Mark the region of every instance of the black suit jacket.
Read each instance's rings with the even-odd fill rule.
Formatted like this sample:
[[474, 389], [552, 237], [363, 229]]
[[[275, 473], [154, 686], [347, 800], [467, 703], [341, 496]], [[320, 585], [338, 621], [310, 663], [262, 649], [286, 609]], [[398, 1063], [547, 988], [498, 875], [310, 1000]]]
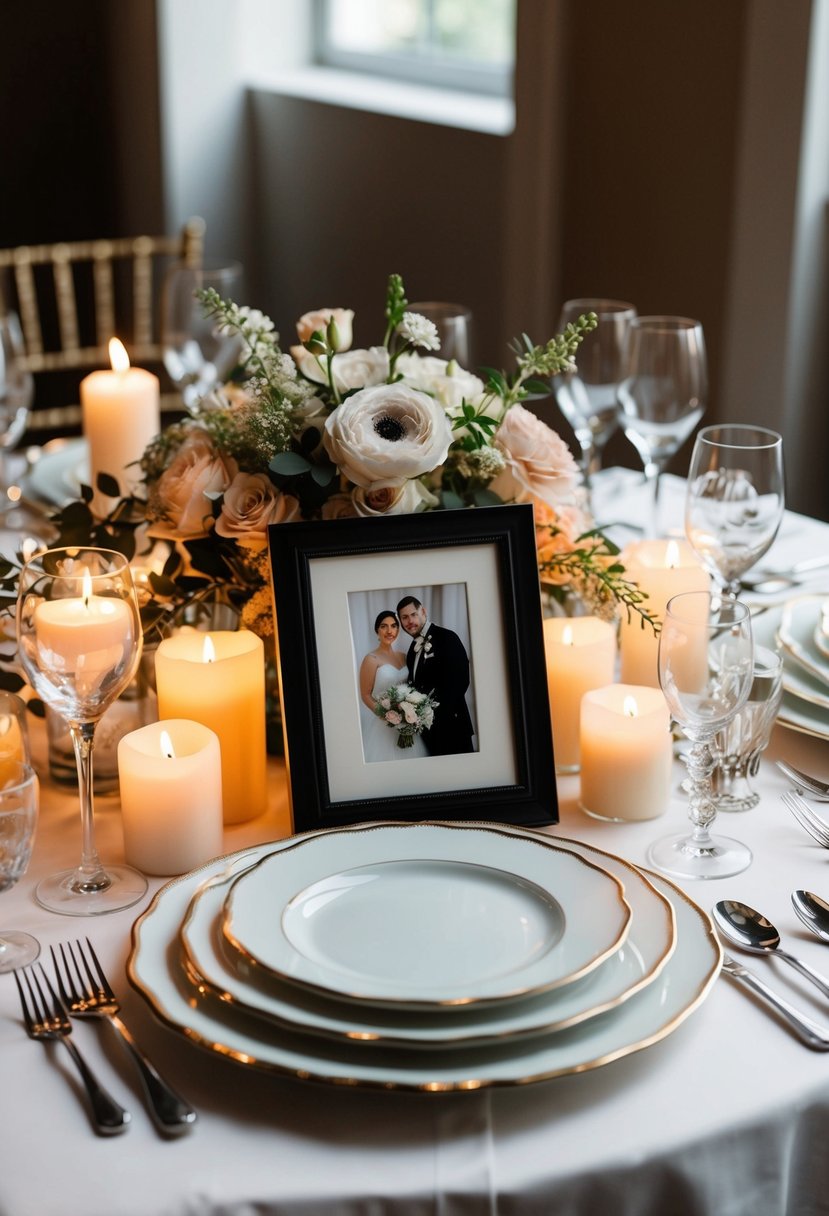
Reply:
[[455, 632], [431, 623], [425, 640], [431, 649], [423, 648], [415, 671], [416, 648], [413, 640], [407, 654], [407, 660], [410, 682], [420, 691], [432, 694], [439, 703], [435, 710], [433, 725], [421, 735], [430, 754], [439, 755], [471, 752], [474, 729], [465, 697], [469, 684], [469, 660], [465, 647]]

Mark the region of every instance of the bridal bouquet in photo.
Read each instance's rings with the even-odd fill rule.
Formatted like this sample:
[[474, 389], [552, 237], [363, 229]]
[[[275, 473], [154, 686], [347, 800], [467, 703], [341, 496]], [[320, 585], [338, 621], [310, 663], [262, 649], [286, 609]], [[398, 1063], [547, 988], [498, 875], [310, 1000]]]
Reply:
[[391, 686], [382, 693], [377, 702], [374, 711], [389, 727], [397, 731], [397, 747], [403, 749], [412, 747], [415, 737], [432, 726], [434, 718], [434, 711], [439, 703], [430, 695], [417, 690], [406, 681]]
[[[565, 442], [526, 407], [529, 397], [550, 393], [550, 377], [572, 367], [581, 338], [595, 326], [595, 316], [586, 315], [541, 346], [525, 336], [514, 346], [514, 370], [473, 372], [439, 356], [435, 325], [409, 310], [401, 278], [389, 277], [380, 344], [364, 349], [352, 349], [352, 311], [333, 307], [305, 314], [297, 323], [298, 343], [284, 352], [268, 316], [207, 291], [201, 294], [205, 311], [222, 330], [236, 334], [243, 344], [240, 365], [229, 383], [204, 396], [194, 414], [165, 428], [142, 454], [143, 492], [117, 499], [119, 488], [112, 477], [99, 477], [101, 492], [116, 498], [116, 505], [103, 520], [92, 514], [92, 488], [56, 514], [57, 545], [92, 545], [122, 551], [131, 562], [142, 590], [145, 639], [187, 619], [220, 628], [215, 611], [226, 608], [240, 624], [267, 638], [273, 631], [266, 544], [268, 526], [303, 518], [329, 519], [531, 502], [535, 512], [539, 572], [542, 582], [559, 598], [574, 590], [592, 612], [611, 617], [620, 606], [649, 620], [638, 588], [626, 579], [615, 547], [583, 512], [578, 466]], [[0, 575], [0, 593], [14, 594], [15, 569]]]

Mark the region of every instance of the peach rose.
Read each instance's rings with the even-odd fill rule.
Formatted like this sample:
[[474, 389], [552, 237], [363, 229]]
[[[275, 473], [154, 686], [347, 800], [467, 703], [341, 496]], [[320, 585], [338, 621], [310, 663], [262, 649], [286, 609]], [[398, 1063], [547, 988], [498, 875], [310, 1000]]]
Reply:
[[190, 539], [206, 535], [213, 523], [211, 502], [207, 495], [220, 495], [227, 489], [236, 472], [235, 462], [218, 451], [208, 433], [200, 428], [194, 428], [181, 445], [171, 462], [159, 478], [152, 495], [150, 508], [153, 521], [151, 531], [152, 536], [179, 540]]
[[264, 474], [237, 473], [224, 495], [221, 513], [216, 521], [216, 533], [228, 539], [233, 539], [245, 547], [258, 550], [264, 549], [267, 541], [267, 529], [269, 525], [292, 521], [300, 516], [299, 503], [295, 497], [281, 493]]
[[352, 340], [352, 326], [354, 314], [353, 310], [324, 308], [318, 310], [310, 311], [302, 315], [296, 323], [297, 332], [301, 343], [306, 342], [314, 332], [320, 331], [325, 335], [329, 321], [333, 320], [337, 328], [339, 339], [335, 347], [336, 351], [345, 351], [350, 348]]
[[494, 444], [504, 455], [508, 467], [490, 484], [490, 489], [506, 500], [531, 495], [555, 507], [574, 491], [579, 475], [579, 469], [566, 443], [544, 423], [519, 403], [508, 410], [494, 437]]
[[[553, 508], [543, 500], [533, 499], [533, 504], [537, 557], [540, 563], [554, 560], [556, 556], [572, 551], [579, 536], [590, 529], [592, 525], [591, 520], [579, 507], [570, 505]], [[543, 579], [545, 583], [564, 585], [572, 581], [572, 572], [559, 571], [544, 571]], [[549, 530], [551, 526], [558, 530], [554, 533]]]
[[326, 500], [321, 509], [322, 518], [326, 520], [341, 518], [355, 518], [358, 514], [351, 493], [342, 492], [333, 495]]

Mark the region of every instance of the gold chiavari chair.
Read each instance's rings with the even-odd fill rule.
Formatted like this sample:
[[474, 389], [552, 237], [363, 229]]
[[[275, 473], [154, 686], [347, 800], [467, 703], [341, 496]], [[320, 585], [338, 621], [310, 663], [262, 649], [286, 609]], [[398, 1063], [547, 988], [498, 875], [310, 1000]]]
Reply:
[[[39, 373], [83, 371], [109, 365], [108, 342], [114, 335], [122, 339], [134, 365], [162, 365], [162, 349], [156, 325], [156, 309], [163, 270], [175, 259], [195, 267], [202, 263], [205, 223], [197, 217], [188, 221], [178, 236], [115, 238], [18, 247], [0, 250], [0, 309], [14, 309], [19, 315], [24, 344], [24, 365], [39, 379]], [[34, 411], [31, 424], [36, 429], [53, 429], [73, 424], [80, 417], [76, 406]]]

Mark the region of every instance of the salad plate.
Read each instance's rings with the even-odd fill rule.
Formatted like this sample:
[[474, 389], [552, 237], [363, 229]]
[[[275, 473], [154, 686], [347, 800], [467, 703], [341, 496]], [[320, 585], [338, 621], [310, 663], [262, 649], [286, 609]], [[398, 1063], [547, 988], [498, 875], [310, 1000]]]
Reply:
[[621, 880], [593, 862], [536, 837], [514, 836], [496, 826], [426, 823], [372, 824], [298, 840], [280, 852], [272, 852], [231, 884], [224, 905], [223, 935], [246, 964], [308, 990], [359, 1003], [407, 1008], [462, 1009], [474, 1004], [515, 999], [575, 982], [620, 950], [632, 917]]

